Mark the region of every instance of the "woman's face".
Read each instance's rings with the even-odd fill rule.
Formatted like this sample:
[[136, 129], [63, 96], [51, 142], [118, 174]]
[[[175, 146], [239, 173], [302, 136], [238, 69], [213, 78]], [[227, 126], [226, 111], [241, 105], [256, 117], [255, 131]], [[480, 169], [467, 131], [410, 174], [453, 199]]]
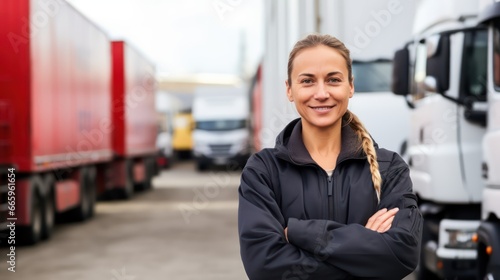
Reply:
[[291, 84], [286, 81], [288, 99], [292, 102], [294, 102], [298, 112], [304, 122], [311, 126], [318, 127], [330, 127], [339, 121], [346, 112], [348, 105], [348, 100], [353, 96], [354, 90], [353, 84], [349, 81], [347, 65], [345, 60], [341, 54], [335, 49], [322, 45], [305, 49], [297, 54], [293, 62], [293, 66], [291, 76]]

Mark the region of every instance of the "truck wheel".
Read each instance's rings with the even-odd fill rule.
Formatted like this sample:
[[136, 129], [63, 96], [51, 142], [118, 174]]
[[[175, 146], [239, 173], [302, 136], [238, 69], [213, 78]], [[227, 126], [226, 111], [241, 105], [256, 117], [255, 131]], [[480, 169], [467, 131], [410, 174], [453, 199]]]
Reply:
[[88, 195], [89, 201], [88, 199], [89, 205], [88, 203], [89, 209], [89, 217], [93, 217], [95, 213], [96, 198], [97, 178], [97, 173], [96, 168], [97, 167], [93, 166], [89, 168], [88, 173], [88, 186], [87, 184], [88, 191]]
[[134, 192], [134, 185], [133, 166], [133, 162], [131, 159], [127, 159], [125, 165], [125, 175], [126, 179], [125, 180], [125, 184], [124, 188], [121, 189], [121, 198], [125, 199], [129, 199], [133, 196]]
[[152, 185], [152, 180], [154, 176], [155, 169], [155, 165], [154, 158], [150, 157], [151, 158], [146, 158], [144, 159], [145, 169], [145, 178], [143, 184], [143, 189], [146, 190], [150, 189]]
[[425, 245], [428, 241], [432, 240], [432, 236], [429, 227], [424, 218], [423, 232], [422, 230], [422, 233], [421, 250], [419, 268], [417, 272], [417, 280], [439, 280], [440, 278], [426, 267], [425, 264], [424, 251]]
[[42, 235], [42, 239], [49, 239], [52, 234], [54, 228], [55, 222], [55, 209], [54, 190], [55, 180], [53, 176], [49, 174], [45, 178], [45, 185], [48, 190], [44, 197], [43, 201], [43, 205]]
[[205, 162], [201, 161], [197, 161], [197, 170], [200, 171], [206, 171], [208, 168], [208, 164]]
[[43, 212], [42, 205], [42, 201], [39, 190], [41, 186], [42, 182], [41, 178], [37, 175], [31, 178], [31, 203], [30, 216], [31, 221], [29, 226], [20, 228], [20, 236], [21, 242], [30, 245], [37, 243], [42, 237]]
[[42, 233], [42, 215], [43, 217], [42, 210], [42, 202], [40, 197], [38, 194], [34, 194], [32, 198], [33, 199], [32, 204], [31, 219], [31, 223], [28, 229], [26, 237], [26, 242], [31, 245], [37, 243], [41, 239]]
[[90, 217], [90, 193], [89, 189], [91, 189], [91, 184], [89, 183], [88, 170], [86, 167], [80, 169], [80, 203], [75, 209], [71, 210], [70, 214], [71, 218], [77, 221], [83, 221]]

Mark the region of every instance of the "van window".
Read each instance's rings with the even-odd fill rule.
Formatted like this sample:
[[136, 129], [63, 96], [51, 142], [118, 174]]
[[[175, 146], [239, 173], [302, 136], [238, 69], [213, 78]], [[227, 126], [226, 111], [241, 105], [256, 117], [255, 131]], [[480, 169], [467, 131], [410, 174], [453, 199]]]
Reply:
[[352, 72], [354, 79], [354, 84], [356, 93], [373, 92], [390, 92], [392, 69], [392, 62], [389, 60], [363, 61], [358, 61], [354, 60], [352, 64]]
[[498, 22], [495, 22], [495, 26], [493, 40], [494, 40], [493, 45], [494, 52], [493, 55], [493, 63], [494, 67], [493, 72], [493, 78], [496, 89], [498, 93], [500, 90], [500, 21], [496, 21]]
[[462, 59], [461, 90], [460, 94], [462, 98], [472, 98], [475, 100], [486, 100], [486, 96], [487, 88], [486, 84], [487, 74], [487, 41], [488, 39], [486, 30], [472, 30], [465, 32], [464, 40], [463, 57]]

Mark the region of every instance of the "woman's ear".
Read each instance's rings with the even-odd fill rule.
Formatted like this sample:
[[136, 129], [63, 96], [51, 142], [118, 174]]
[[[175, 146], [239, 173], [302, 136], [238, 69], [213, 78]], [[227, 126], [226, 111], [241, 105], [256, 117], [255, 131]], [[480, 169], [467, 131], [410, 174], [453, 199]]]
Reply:
[[289, 80], [285, 80], [286, 89], [287, 97], [290, 102], [293, 102], [294, 101], [291, 90], [291, 86], [288, 81]]

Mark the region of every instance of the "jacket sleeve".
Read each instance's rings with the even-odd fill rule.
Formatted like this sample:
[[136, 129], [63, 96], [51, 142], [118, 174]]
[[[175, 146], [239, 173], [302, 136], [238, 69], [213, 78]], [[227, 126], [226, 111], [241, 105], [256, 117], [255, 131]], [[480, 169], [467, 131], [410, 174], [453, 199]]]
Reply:
[[250, 158], [242, 173], [239, 195], [238, 225], [240, 244], [240, 252], [244, 267], [250, 280], [281, 279], [316, 279], [347, 279], [349, 275], [336, 267], [326, 264], [309, 253], [287, 242], [284, 235], [285, 221], [275, 197], [269, 174], [262, 158], [257, 154]]
[[412, 192], [412, 185], [409, 175], [409, 169], [400, 157], [396, 155], [388, 170], [383, 183], [381, 201], [378, 209], [386, 208], [390, 209], [396, 207], [400, 209], [396, 215], [390, 230], [384, 233], [373, 231], [360, 224], [343, 225], [332, 221], [322, 220], [298, 220], [290, 217], [288, 224], [288, 238], [291, 243], [309, 252], [318, 251], [319, 246], [319, 255], [323, 256], [326, 262], [356, 277], [375, 279], [401, 279], [413, 271], [418, 263], [422, 230], [422, 217], [417, 206], [416, 197]]

